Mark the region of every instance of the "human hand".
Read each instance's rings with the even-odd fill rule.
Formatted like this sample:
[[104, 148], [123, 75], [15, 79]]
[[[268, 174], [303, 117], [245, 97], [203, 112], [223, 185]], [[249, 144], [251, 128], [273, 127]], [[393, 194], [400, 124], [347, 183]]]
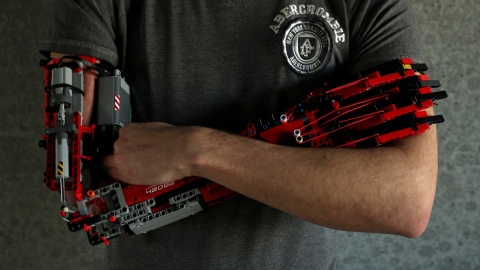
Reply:
[[108, 174], [113, 178], [130, 184], [145, 185], [156, 185], [171, 182], [191, 175], [192, 166], [198, 156], [196, 152], [195, 142], [196, 134], [203, 128], [195, 127], [180, 127], [158, 122], [153, 123], [140, 123], [128, 124], [120, 129], [119, 138], [114, 144], [114, 149], [113, 154], [105, 157], [103, 161], [103, 166]]

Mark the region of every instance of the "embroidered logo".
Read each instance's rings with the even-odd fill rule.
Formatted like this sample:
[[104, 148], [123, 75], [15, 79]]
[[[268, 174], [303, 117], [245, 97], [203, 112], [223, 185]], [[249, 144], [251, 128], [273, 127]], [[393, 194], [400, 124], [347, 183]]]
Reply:
[[287, 29], [283, 38], [283, 42], [284, 54], [289, 64], [293, 70], [299, 74], [305, 75], [309, 75], [321, 70], [327, 65], [331, 57], [332, 51], [332, 41], [329, 34], [323, 25], [319, 22], [314, 22], [300, 19], [292, 23]]

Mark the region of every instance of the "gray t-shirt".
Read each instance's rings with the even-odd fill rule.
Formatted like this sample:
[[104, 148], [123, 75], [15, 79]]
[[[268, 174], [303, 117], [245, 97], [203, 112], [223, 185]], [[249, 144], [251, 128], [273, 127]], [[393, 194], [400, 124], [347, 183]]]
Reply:
[[[133, 119], [137, 122], [160, 121], [178, 125], [202, 125], [237, 133], [257, 118], [280, 112], [320, 86], [322, 80], [343, 76], [397, 58], [407, 57], [417, 59], [421, 58], [421, 51], [412, 12], [405, 0], [312, 0], [308, 1], [288, 0], [183, 0], [147, 0], [143, 1], [113, 0], [80, 1], [58, 0], [55, 4], [53, 22], [40, 50], [94, 56], [123, 69], [129, 77], [132, 91]], [[106, 250], [110, 269], [335, 269], [335, 231], [306, 222], [245, 197], [238, 197], [183, 220], [140, 236], [115, 238]]]

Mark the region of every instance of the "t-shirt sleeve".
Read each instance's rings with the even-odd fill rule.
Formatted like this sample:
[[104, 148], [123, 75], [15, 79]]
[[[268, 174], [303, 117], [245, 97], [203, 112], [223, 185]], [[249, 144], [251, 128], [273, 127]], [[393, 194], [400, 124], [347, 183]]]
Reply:
[[117, 47], [117, 38], [116, 29], [118, 25], [118, 10], [115, 9], [116, 4], [108, 0], [56, 0], [52, 6], [53, 12], [48, 32], [40, 47], [39, 51], [47, 57], [51, 51], [62, 53], [91, 56], [104, 60], [117, 67], [119, 60], [119, 50]]
[[349, 70], [351, 73], [360, 71], [370, 67], [375, 66], [393, 59], [404, 58], [411, 58], [415, 61], [420, 61], [423, 57], [423, 50], [418, 31], [418, 25], [416, 21], [415, 16], [407, 0], [379, 0], [351, 1], [347, 0], [347, 4], [350, 12], [350, 58]]

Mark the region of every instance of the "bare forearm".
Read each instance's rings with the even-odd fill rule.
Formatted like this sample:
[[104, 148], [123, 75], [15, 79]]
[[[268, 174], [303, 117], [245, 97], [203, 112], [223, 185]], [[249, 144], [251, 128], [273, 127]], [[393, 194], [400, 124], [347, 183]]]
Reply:
[[210, 146], [204, 155], [199, 155], [198, 164], [192, 172], [217, 182], [254, 199], [311, 222], [331, 228], [346, 230], [391, 233], [412, 236], [420, 235], [428, 220], [433, 201], [436, 182], [436, 134], [434, 129], [422, 134], [406, 139], [392, 146], [369, 149], [312, 149], [285, 147], [243, 138], [232, 135], [211, 131], [205, 144]]

